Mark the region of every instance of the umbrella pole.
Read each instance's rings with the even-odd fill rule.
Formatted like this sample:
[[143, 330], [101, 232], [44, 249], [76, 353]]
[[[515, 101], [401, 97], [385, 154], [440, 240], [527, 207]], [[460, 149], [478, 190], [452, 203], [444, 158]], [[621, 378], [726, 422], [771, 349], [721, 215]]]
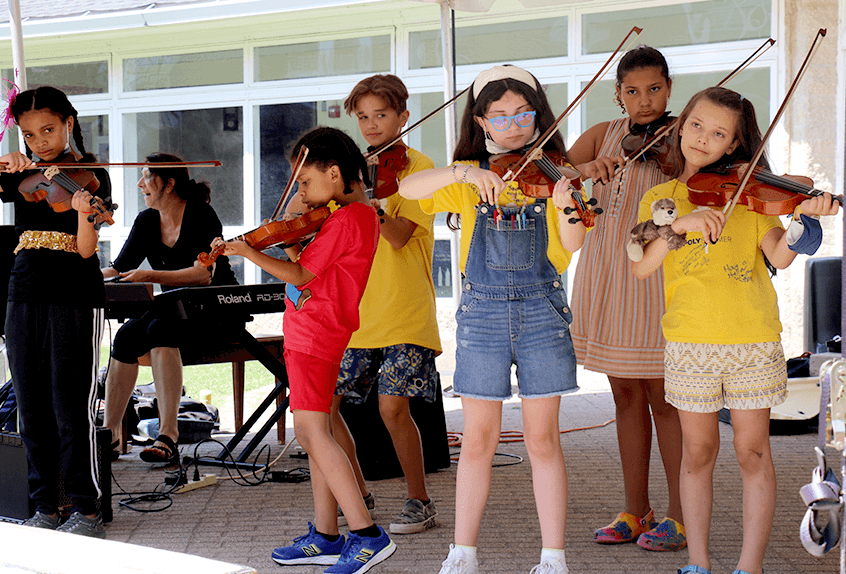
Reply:
[[[444, 102], [448, 101], [455, 96], [454, 68], [454, 53], [453, 32], [452, 11], [447, 0], [441, 0], [441, 30], [444, 79]], [[456, 106], [452, 106], [445, 110], [446, 146], [446, 164], [452, 163], [452, 153], [455, 147], [456, 139], [456, 126], [457, 120]]]
[[11, 78], [20, 88], [22, 92], [27, 89], [27, 84], [25, 62], [23, 46], [20, 5], [19, 0], [8, 0], [9, 7], [11, 34], [14, 71], [15, 77]]

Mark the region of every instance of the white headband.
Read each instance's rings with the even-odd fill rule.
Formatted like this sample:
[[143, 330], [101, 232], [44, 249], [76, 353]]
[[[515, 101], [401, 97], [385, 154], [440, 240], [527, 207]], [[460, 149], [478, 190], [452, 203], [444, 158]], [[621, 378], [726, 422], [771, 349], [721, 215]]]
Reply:
[[504, 79], [513, 79], [525, 83], [534, 90], [538, 90], [536, 80], [532, 74], [525, 70], [519, 67], [511, 65], [498, 65], [480, 73], [473, 83], [473, 97], [477, 99], [479, 94], [486, 85], [492, 82]]

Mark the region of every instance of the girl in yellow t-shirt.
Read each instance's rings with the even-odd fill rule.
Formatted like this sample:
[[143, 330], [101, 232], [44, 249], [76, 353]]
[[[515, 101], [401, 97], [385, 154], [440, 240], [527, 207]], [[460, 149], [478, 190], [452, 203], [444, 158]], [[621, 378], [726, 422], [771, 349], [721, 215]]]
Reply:
[[[775, 509], [776, 483], [769, 442], [769, 410], [786, 399], [786, 368], [781, 343], [776, 294], [767, 273], [768, 263], [777, 268], [786, 268], [799, 252], [810, 254], [817, 250], [822, 236], [817, 216], [837, 214], [838, 207], [827, 193], [801, 203], [786, 232], [776, 217], [760, 215], [738, 205], [727, 220], [721, 210], [693, 206], [688, 197], [687, 182], [696, 172], [715, 163], [748, 162], [761, 142], [753, 106], [742, 95], [724, 88], [709, 88], [695, 95], [680, 115], [678, 126], [671, 136], [678, 178], [649, 190], [640, 204], [640, 220], [650, 219], [652, 201], [671, 197], [679, 213], [671, 230], [687, 239], [678, 251], [669, 251], [667, 241], [659, 238], [647, 244], [641, 260], [634, 262], [633, 271], [640, 278], [647, 277], [663, 265], [667, 311], [662, 321], [665, 338], [665, 387], [667, 401], [678, 408], [684, 438], [680, 490], [691, 563], [679, 573], [711, 574], [708, 547], [712, 501], [712, 478], [719, 446], [718, 412], [724, 405], [731, 409], [734, 444], [743, 482], [744, 542], [735, 574], [760, 574]], [[766, 159], [758, 163], [766, 168]]]
[[[462, 227], [460, 266], [464, 275], [462, 296], [456, 316], [457, 330], [456, 370], [453, 383], [456, 394], [461, 395], [464, 418], [464, 435], [457, 475], [455, 541], [440, 573], [477, 574], [476, 546], [483, 512], [490, 489], [492, 460], [499, 441], [503, 400], [511, 397], [511, 366], [516, 363], [523, 413], [524, 434], [534, 474], [533, 483], [543, 542], [540, 570], [552, 574], [567, 574], [564, 547], [567, 495], [566, 471], [559, 438], [558, 414], [561, 394], [576, 388], [575, 357], [569, 331], [572, 318], [560, 276], [569, 261], [569, 253], [582, 247], [586, 229], [581, 222], [570, 224], [567, 217], [558, 217], [558, 210], [574, 206], [566, 178], [556, 184], [551, 201], [530, 201], [487, 168], [491, 154], [520, 151], [535, 141], [555, 120], [539, 82], [528, 72], [515, 66], [495, 66], [476, 77], [462, 118], [461, 135], [451, 167], [416, 172], [400, 182], [400, 195], [418, 200], [426, 213], [445, 211], [461, 213]], [[562, 137], [558, 132], [546, 146], [567, 156]]]

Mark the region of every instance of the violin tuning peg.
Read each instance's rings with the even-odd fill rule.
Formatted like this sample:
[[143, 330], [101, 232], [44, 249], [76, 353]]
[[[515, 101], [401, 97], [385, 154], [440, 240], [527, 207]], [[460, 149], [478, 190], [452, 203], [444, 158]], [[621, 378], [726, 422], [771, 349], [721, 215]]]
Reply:
[[592, 198], [587, 201], [587, 204], [593, 206], [593, 205], [597, 205], [598, 202], [596, 198]]
[[103, 200], [105, 204], [110, 204], [112, 200], [111, 196], [106, 196]]
[[579, 218], [571, 218], [567, 221], [571, 224], [575, 224], [580, 222], [582, 220]]
[[562, 210], [565, 215], [569, 215], [575, 211], [574, 209], [569, 207], [566, 207]]
[[603, 213], [605, 211], [601, 208], [598, 207], [594, 209], [593, 212], [598, 215]]
[[92, 196], [89, 202], [89, 205], [94, 206], [97, 202], [97, 198]]
[[101, 223], [103, 222], [98, 222], [100, 223], [95, 223], [94, 228], [97, 231], [99, 231], [103, 224]]
[[109, 207], [110, 212], [111, 211], [116, 211], [119, 206], [119, 205], [115, 203], [111, 203]]
[[87, 217], [87, 221], [90, 223], [94, 223], [95, 219], [96, 219], [95, 215], [92, 214]]

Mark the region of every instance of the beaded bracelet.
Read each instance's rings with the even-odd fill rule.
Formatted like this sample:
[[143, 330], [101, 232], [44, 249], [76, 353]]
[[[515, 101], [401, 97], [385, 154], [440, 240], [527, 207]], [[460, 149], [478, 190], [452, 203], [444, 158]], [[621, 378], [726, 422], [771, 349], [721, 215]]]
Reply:
[[452, 165], [452, 172], [453, 178], [456, 183], [459, 183], [459, 181], [456, 177], [455, 171], [459, 164], [456, 163]]
[[462, 178], [461, 183], [467, 183], [467, 174], [470, 166], [469, 164], [465, 164]]

